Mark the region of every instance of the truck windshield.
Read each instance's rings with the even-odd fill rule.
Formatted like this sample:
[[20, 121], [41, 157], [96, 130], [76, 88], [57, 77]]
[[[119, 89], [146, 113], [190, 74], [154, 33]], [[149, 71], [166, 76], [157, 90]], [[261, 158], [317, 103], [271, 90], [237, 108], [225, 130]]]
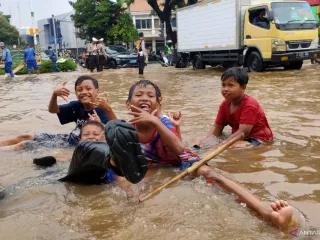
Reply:
[[276, 2], [272, 4], [272, 9], [274, 13], [274, 19], [277, 26], [279, 29], [279, 25], [283, 28], [292, 30], [293, 29], [314, 29], [317, 23], [314, 16], [309, 4], [305, 2]]

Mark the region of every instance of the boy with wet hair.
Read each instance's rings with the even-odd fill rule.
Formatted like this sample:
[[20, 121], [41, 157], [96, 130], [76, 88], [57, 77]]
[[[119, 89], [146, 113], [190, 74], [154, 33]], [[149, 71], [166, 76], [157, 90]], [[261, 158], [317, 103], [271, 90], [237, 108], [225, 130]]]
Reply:
[[225, 99], [221, 104], [214, 124], [207, 135], [196, 139], [193, 145], [196, 147], [200, 147], [205, 146], [212, 136], [217, 137], [221, 136], [225, 126], [229, 125], [232, 129], [232, 135], [228, 138], [233, 138], [235, 134], [243, 133], [244, 137], [243, 141], [239, 141], [232, 146], [235, 147], [240, 147], [257, 146], [265, 142], [273, 142], [273, 134], [269, 125], [267, 119], [263, 110], [256, 99], [246, 94], [245, 93], [249, 78], [246, 70], [238, 67], [234, 67], [226, 70], [221, 77], [221, 93]]
[[[127, 103], [127, 107], [132, 111], [128, 114], [134, 116], [130, 121], [136, 129], [139, 137], [139, 142], [145, 156], [150, 163], [167, 164], [178, 166], [183, 169], [189, 167], [195, 162], [200, 160], [200, 157], [185, 149], [181, 139], [176, 129], [170, 120], [166, 117], [162, 115], [156, 115], [160, 110], [162, 99], [159, 87], [155, 84], [146, 80], [142, 80], [133, 85], [130, 89]], [[251, 209], [257, 212], [264, 219], [271, 222], [278, 227], [286, 227], [292, 218], [292, 208], [286, 201], [277, 201], [267, 206], [258, 199], [237, 182], [212, 169], [208, 166], [201, 166], [197, 171], [196, 175], [205, 177], [208, 182], [214, 182], [218, 184], [227, 191], [236, 195], [241, 202], [245, 203]], [[229, 88], [233, 88], [237, 86], [235, 80], [231, 80], [229, 76], [233, 76], [244, 84], [247, 82], [246, 74], [242, 70], [232, 69], [230, 75], [228, 71], [224, 76]], [[236, 93], [241, 94], [237, 91], [231, 93], [225, 94], [226, 97], [230, 95], [233, 97]]]
[[50, 134], [46, 133], [24, 134], [14, 138], [0, 141], [0, 151], [20, 150], [34, 148], [35, 146], [56, 147], [75, 147], [78, 143], [81, 129], [83, 124], [89, 120], [91, 115], [98, 116], [102, 123], [105, 124], [110, 120], [117, 119], [111, 107], [108, 102], [107, 94], [105, 92], [103, 97], [98, 97], [99, 89], [98, 81], [94, 78], [85, 75], [78, 78], [75, 83], [75, 92], [78, 99], [62, 105], [58, 105], [57, 100], [58, 97], [62, 97], [66, 101], [71, 91], [65, 86], [67, 82], [64, 83], [59, 87], [54, 90], [49, 104], [48, 112], [57, 114], [59, 120], [62, 125], [72, 122], [76, 122], [76, 128], [69, 134]]
[[[137, 183], [143, 179], [147, 171], [146, 160], [141, 151], [138, 140], [138, 136], [132, 125], [121, 120], [114, 120], [107, 123], [105, 127], [100, 121], [94, 120], [90, 120], [83, 125], [78, 145], [74, 151], [67, 175], [59, 180], [70, 182], [85, 184], [105, 184], [110, 183], [116, 180], [122, 189], [126, 190], [130, 196], [133, 187], [129, 183]], [[46, 167], [53, 165], [58, 161], [65, 161], [71, 159], [57, 159], [52, 156], [33, 159], [34, 164], [39, 166]]]

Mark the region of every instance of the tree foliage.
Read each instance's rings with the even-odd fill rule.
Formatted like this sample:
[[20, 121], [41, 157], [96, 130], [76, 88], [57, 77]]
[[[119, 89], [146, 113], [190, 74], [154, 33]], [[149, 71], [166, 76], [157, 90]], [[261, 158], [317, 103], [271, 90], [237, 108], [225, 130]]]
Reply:
[[[122, 7], [122, 3], [126, 2], [131, 0], [122, 1], [124, 0], [119, 0], [120, 3], [109, 0], [78, 0], [75, 2], [69, 2], [72, 7], [74, 8], [75, 12], [72, 16], [75, 26], [78, 30], [78, 34], [79, 38], [91, 41], [92, 37], [100, 38], [104, 38], [105, 42], [120, 41], [130, 41], [136, 39], [136, 33], [133, 24], [128, 21], [128, 16], [124, 12], [125, 8]], [[125, 27], [125, 31], [122, 31], [118, 25]], [[129, 26], [125, 26], [126, 23]]]
[[8, 45], [13, 45], [18, 43], [19, 33], [16, 27], [12, 26], [8, 20], [9, 19], [0, 12], [0, 41], [3, 42]]
[[116, 41], [127, 42], [137, 40], [139, 39], [138, 32], [135, 27], [132, 20], [131, 15], [125, 12], [119, 15], [119, 19], [117, 24], [112, 27], [108, 33], [108, 38], [112, 41]]

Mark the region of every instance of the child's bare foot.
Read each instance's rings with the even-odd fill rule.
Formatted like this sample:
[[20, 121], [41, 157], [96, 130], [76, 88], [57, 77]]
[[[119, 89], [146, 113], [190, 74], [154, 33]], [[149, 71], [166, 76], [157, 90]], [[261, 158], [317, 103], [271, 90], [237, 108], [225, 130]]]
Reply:
[[292, 219], [293, 212], [293, 208], [285, 201], [281, 200], [272, 203], [271, 206], [273, 210], [273, 211], [271, 214], [271, 220], [274, 225], [281, 228], [286, 227], [288, 226]]

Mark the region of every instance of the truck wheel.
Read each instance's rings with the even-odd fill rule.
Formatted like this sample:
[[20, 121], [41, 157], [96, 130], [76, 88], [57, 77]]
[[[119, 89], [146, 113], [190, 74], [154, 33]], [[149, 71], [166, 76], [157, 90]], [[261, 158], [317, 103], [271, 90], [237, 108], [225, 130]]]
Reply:
[[288, 66], [284, 66], [284, 69], [287, 70], [298, 70], [302, 68], [303, 63], [302, 59], [301, 61], [298, 61], [290, 62]]
[[255, 51], [254, 51], [252, 52], [251, 52], [247, 60], [247, 66], [250, 72], [262, 72], [264, 70], [264, 66], [263, 62], [259, 53]]
[[193, 68], [194, 70], [199, 69], [205, 69], [205, 65], [203, 64], [202, 59], [200, 55], [195, 55], [195, 57], [193, 59]]

